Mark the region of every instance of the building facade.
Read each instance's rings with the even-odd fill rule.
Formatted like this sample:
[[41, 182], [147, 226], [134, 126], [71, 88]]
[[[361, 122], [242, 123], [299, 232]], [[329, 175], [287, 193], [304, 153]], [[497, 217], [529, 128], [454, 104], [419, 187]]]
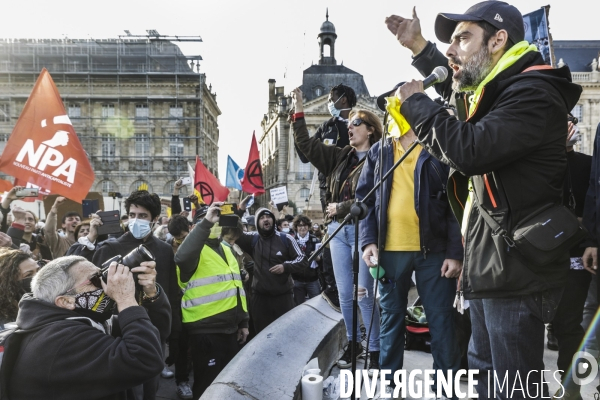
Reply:
[[[269, 200], [269, 189], [286, 185], [289, 199], [295, 203], [298, 212], [306, 214], [314, 221], [321, 222], [323, 217], [319, 195], [318, 181], [312, 165], [302, 163], [295, 149], [293, 136], [288, 119], [292, 99], [287, 96], [283, 86], [276, 86], [275, 79], [269, 79], [268, 84], [269, 95], [268, 110], [261, 122], [262, 132], [259, 141], [264, 184], [266, 191], [265, 200]], [[337, 38], [334, 25], [328, 21], [328, 14], [317, 36], [320, 54], [318, 64], [310, 67], [303, 71], [303, 78], [301, 89], [304, 95], [304, 113], [309, 132], [313, 136], [321, 124], [331, 118], [327, 106], [328, 98], [331, 88], [341, 83], [354, 89], [357, 96], [357, 104], [355, 108], [365, 109], [383, 117], [383, 113], [377, 108], [376, 97], [371, 97], [362, 75], [342, 65], [338, 65], [335, 56], [335, 42]]]
[[591, 155], [593, 151], [593, 146], [596, 130], [600, 121], [600, 71], [598, 65], [598, 61], [600, 58], [600, 40], [593, 41], [553, 41], [554, 54], [557, 61], [557, 66], [568, 65], [571, 70], [573, 82], [582, 86], [583, 91], [577, 104], [572, 111], [573, 115], [579, 119], [578, 126], [582, 135], [582, 140], [576, 147], [577, 151]]
[[[6, 143], [42, 68], [48, 69], [61, 95], [67, 113], [95, 171], [96, 179], [90, 191], [102, 192], [106, 196], [110, 192], [119, 192], [124, 196], [140, 187], [161, 195], [170, 196], [175, 180], [188, 175], [188, 162], [193, 166], [197, 154], [212, 173], [217, 175], [218, 169], [217, 158], [219, 134], [218, 117], [221, 113], [211, 87], [206, 85], [206, 75], [198, 72], [201, 56], [185, 56], [171, 38], [153, 33], [147, 36], [96, 40], [16, 39], [0, 40], [0, 152]], [[198, 36], [186, 41], [202, 41]]]

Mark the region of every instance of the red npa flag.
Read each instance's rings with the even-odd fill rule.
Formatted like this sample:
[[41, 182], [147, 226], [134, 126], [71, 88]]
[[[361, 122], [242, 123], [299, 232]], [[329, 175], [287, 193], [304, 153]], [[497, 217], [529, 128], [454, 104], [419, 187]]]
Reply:
[[201, 199], [205, 204], [209, 205], [216, 201], [226, 201], [230, 191], [227, 187], [223, 186], [220, 182], [203, 164], [197, 155], [196, 159], [194, 183], [194, 188], [201, 194]]
[[241, 179], [242, 191], [250, 194], [259, 195], [265, 192], [262, 176], [262, 170], [255, 132], [253, 134], [250, 151], [243, 178]]
[[95, 177], [92, 167], [67, 115], [58, 91], [48, 71], [44, 68], [41, 73], [9, 139], [0, 160], [0, 170], [39, 187], [81, 203], [91, 188]]

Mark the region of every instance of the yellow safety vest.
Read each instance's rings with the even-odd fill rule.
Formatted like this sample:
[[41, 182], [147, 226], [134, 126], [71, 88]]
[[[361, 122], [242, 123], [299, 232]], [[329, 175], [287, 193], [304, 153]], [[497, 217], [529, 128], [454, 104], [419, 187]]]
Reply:
[[179, 267], [177, 267], [177, 276], [179, 285], [184, 291], [181, 305], [182, 309], [183, 323], [195, 322], [221, 313], [236, 307], [238, 290], [241, 298], [243, 310], [247, 312], [246, 298], [242, 283], [238, 264], [231, 250], [226, 246], [221, 244], [223, 250], [226, 257], [227, 262], [215, 251], [208, 246], [203, 247], [197, 269], [187, 283], [181, 282]]

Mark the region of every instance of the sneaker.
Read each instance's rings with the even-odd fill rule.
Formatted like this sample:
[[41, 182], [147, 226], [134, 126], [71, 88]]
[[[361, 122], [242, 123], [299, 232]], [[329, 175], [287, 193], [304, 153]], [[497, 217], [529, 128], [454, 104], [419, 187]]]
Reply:
[[368, 375], [373, 378], [374, 371], [380, 369], [379, 359], [380, 353], [380, 351], [371, 351], [370, 353], [369, 351], [369, 356]]
[[193, 397], [193, 393], [191, 388], [188, 382], [183, 382], [178, 385], [177, 386], [176, 392], [179, 398], [184, 399], [192, 399]]
[[333, 288], [329, 287], [323, 291], [321, 295], [334, 310], [341, 313], [341, 309], [340, 306], [338, 293], [337, 288]]
[[[344, 353], [337, 363], [337, 366], [342, 369], [351, 368], [352, 364], [352, 353], [351, 344], [356, 342], [349, 342]], [[363, 351], [363, 346], [359, 343], [355, 343], [355, 355], [358, 357]]]
[[173, 378], [174, 376], [174, 372], [169, 369], [169, 368], [165, 366], [160, 374], [162, 378]]

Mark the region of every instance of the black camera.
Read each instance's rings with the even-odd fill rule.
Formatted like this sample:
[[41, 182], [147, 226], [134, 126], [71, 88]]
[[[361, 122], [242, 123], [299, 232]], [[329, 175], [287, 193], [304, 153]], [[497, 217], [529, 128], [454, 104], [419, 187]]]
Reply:
[[[122, 264], [130, 269], [139, 266], [142, 262], [155, 260], [154, 256], [145, 245], [141, 244], [125, 256], [117, 255], [109, 259], [102, 264], [101, 272], [103, 281], [107, 284], [107, 279], [108, 271], [109, 267], [112, 262], [117, 262], [117, 264]], [[137, 273], [134, 273], [134, 280], [137, 286]]]
[[568, 115], [568, 121], [575, 125], [579, 124], [578, 123], [578, 118], [575, 117], [571, 115]]

